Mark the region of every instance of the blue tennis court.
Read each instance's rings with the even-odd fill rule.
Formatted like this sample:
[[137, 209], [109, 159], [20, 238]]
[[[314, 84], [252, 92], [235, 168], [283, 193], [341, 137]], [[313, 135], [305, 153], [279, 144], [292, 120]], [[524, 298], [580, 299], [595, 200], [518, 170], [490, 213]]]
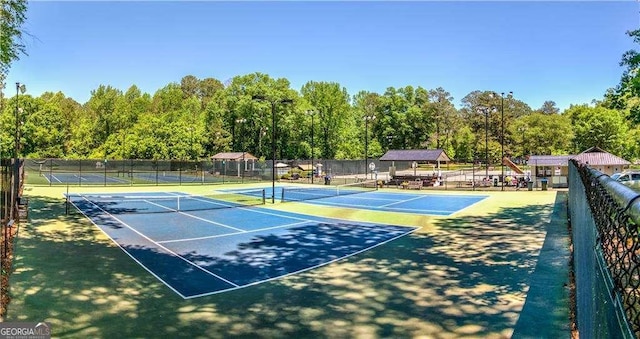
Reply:
[[487, 198], [487, 195], [422, 194], [402, 193], [394, 193], [377, 191], [358, 194], [337, 196], [303, 201], [307, 203], [331, 206], [363, 209], [383, 211], [421, 214], [443, 216], [447, 216], [460, 211], [473, 205]]
[[[467, 208], [487, 198], [488, 195], [421, 193], [401, 193], [375, 190], [370, 188], [361, 188], [348, 185], [346, 187], [326, 186], [309, 187], [285, 186], [276, 187], [275, 195], [276, 199], [284, 202], [291, 201], [320, 205], [381, 211], [409, 213], [442, 216], [448, 216]], [[271, 187], [265, 188], [267, 197], [271, 197]], [[237, 190], [228, 190], [232, 192]]]
[[[93, 196], [69, 195], [68, 201], [85, 215], [106, 234], [133, 259], [167, 286], [185, 299], [209, 295], [252, 285], [315, 268], [362, 252], [413, 232], [417, 228], [392, 225], [364, 223], [316, 217], [261, 208], [258, 203], [264, 196], [264, 190], [262, 196], [247, 194], [247, 198], [229, 197], [217, 200], [215, 196], [195, 197], [175, 192], [164, 193], [158, 197], [158, 193], [118, 194], [111, 193]], [[242, 207], [246, 203], [258, 206]]]
[[132, 173], [114, 172], [85, 172], [81, 173], [67, 172], [44, 173], [40, 174], [48, 181], [54, 184], [84, 184], [88, 185], [97, 184], [129, 184], [134, 180], [137, 182], [162, 183], [178, 183], [203, 182], [202, 175], [197, 175], [188, 173], [170, 172], [164, 172], [136, 172]]
[[112, 176], [107, 176], [103, 173], [72, 173], [59, 172], [55, 173], [41, 173], [48, 181], [52, 183], [73, 184], [104, 184], [105, 182], [109, 184], [129, 184], [130, 180], [126, 178], [122, 177]]

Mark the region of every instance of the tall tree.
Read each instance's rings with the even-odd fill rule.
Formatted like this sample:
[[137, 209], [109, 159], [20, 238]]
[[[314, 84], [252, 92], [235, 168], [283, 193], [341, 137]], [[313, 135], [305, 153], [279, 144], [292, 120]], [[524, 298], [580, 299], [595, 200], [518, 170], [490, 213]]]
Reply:
[[26, 18], [27, 4], [27, 0], [10, 0], [8, 1], [2, 1], [0, 5], [0, 73], [4, 77], [7, 73], [12, 62], [19, 59], [21, 54], [26, 54], [26, 48], [23, 39], [23, 35], [22, 26]]
[[180, 86], [182, 90], [184, 99], [188, 98], [192, 96], [195, 96], [199, 94], [200, 83], [199, 79], [192, 75], [186, 75], [181, 80]]
[[[625, 138], [628, 128], [623, 117], [620, 112], [600, 106], [592, 107], [585, 105], [573, 105], [563, 113], [571, 120], [571, 124], [575, 131], [575, 151], [578, 152], [596, 146], [614, 154], [622, 155], [624, 150]], [[560, 134], [559, 138], [563, 138]]]
[[556, 103], [553, 101], [545, 101], [542, 106], [538, 111], [543, 114], [549, 114], [547, 115], [553, 114], [557, 114], [561, 111], [557, 108]]
[[[640, 124], [640, 53], [635, 50], [629, 50], [623, 54], [620, 65], [625, 68], [621, 77], [619, 84], [614, 88], [608, 90], [605, 95], [603, 105], [608, 108], [624, 111], [625, 114], [634, 125]], [[640, 44], [640, 29], [626, 32], [633, 40], [635, 44]]]
[[448, 153], [452, 153], [452, 147], [450, 137], [455, 128], [458, 124], [457, 113], [453, 104], [453, 97], [445, 90], [441, 86], [433, 90], [429, 90], [429, 100], [431, 103], [430, 107], [435, 124], [435, 134], [432, 139], [435, 139], [435, 147], [439, 149], [444, 149], [448, 151]]
[[201, 99], [203, 108], [213, 99], [216, 93], [224, 89], [224, 85], [218, 80], [214, 78], [205, 78], [200, 81], [197, 95]]
[[338, 147], [338, 132], [345, 122], [346, 114], [350, 111], [349, 100], [349, 96], [345, 88], [334, 82], [319, 82], [311, 81], [302, 86], [301, 93], [304, 98], [318, 113], [318, 124], [319, 128], [322, 133], [321, 137], [322, 143], [322, 157], [326, 159], [334, 158]]
[[87, 107], [92, 117], [95, 118], [94, 122], [93, 133], [95, 137], [95, 142], [94, 146], [98, 146], [107, 140], [108, 136], [115, 132], [121, 128], [121, 118], [117, 109], [119, 100], [122, 95], [121, 91], [109, 86], [100, 85], [97, 89], [91, 92], [91, 97], [87, 103]]
[[6, 77], [12, 62], [18, 60], [21, 54], [26, 55], [26, 48], [23, 39], [23, 35], [22, 26], [26, 18], [27, 4], [27, 0], [4, 0], [0, 2], [0, 113], [4, 108], [4, 93]]

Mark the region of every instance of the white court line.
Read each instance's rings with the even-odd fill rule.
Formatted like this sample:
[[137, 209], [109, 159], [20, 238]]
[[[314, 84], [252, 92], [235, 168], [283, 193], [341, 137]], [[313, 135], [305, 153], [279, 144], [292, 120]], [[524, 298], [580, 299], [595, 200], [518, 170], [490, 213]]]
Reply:
[[[140, 232], [130, 226], [126, 223], [121, 220], [110, 213], [106, 211], [99, 206], [85, 198], [82, 198], [93, 205], [120, 223], [147, 240], [180, 259], [200, 270], [231, 285], [238, 287], [238, 285], [216, 274], [205, 269], [191, 261], [176, 253], [163, 246]], [[106, 235], [120, 247], [124, 251], [144, 268], [155, 276], [166, 285], [170, 287], [173, 290], [179, 295], [186, 299], [182, 294], [178, 292], [169, 285], [162, 279], [156, 275], [142, 263], [136, 259], [111, 237], [103, 231]], [[91, 220], [89, 217], [72, 202], [72, 204], [86, 216]], [[100, 226], [96, 224], [101, 230], [103, 229]]]
[[[267, 279], [254, 282], [244, 285], [238, 285], [202, 268], [196, 264], [179, 255], [145, 236], [109, 213], [101, 209], [104, 212], [109, 215], [122, 224], [133, 231], [174, 255], [208, 274], [227, 282], [234, 287], [195, 295], [187, 296], [183, 295], [135, 258], [97, 224], [72, 202], [71, 203], [96, 226], [131, 258], [151, 274], [173, 291], [184, 299], [190, 299], [223, 293], [283, 278], [318, 268], [356, 255], [412, 233], [420, 227], [415, 227], [411, 230], [394, 237], [387, 240], [362, 249], [356, 252], [322, 263], [296, 271], [290, 272], [284, 275], [281, 275]], [[305, 219], [288, 216], [279, 215], [275, 213], [265, 212], [246, 209], [246, 210], [264, 214], [277, 216], [290, 219], [305, 220]], [[333, 225], [339, 224], [335, 222], [323, 222]], [[307, 220], [307, 222], [321, 222], [323, 221]], [[305, 222], [300, 222], [299, 225]], [[290, 226], [295, 224], [291, 224], [287, 226]]]
[[368, 196], [364, 196], [360, 194], [356, 194], [352, 195], [341, 195], [337, 197], [345, 197], [354, 196], [358, 198], [360, 200], [364, 200], [383, 201], [397, 201], [397, 199], [385, 198], [372, 197]]
[[223, 237], [236, 235], [240, 234], [253, 233], [268, 230], [282, 228], [292, 227], [292, 226], [305, 224], [311, 222], [316, 222], [318, 221], [309, 220], [305, 222], [300, 222], [282, 225], [269, 227], [264, 228], [233, 233], [215, 235], [198, 237], [190, 238], [178, 239], [172, 240], [158, 241], [158, 243], [167, 243], [182, 242], [196, 240], [209, 239]]
[[82, 175], [73, 174], [73, 176], [77, 178], [81, 181], [87, 181], [87, 179]]
[[318, 204], [327, 206], [338, 207], [352, 207], [361, 209], [362, 208], [370, 210], [393, 212], [394, 211], [407, 211], [415, 213], [422, 213], [426, 214], [433, 213], [446, 213], [447, 216], [453, 213], [453, 211], [447, 210], [428, 210], [416, 209], [402, 208], [392, 207], [387, 210], [382, 209], [379, 207], [367, 205], [354, 204], [336, 203], [320, 201], [317, 201], [311, 204]]
[[142, 201], [144, 201], [150, 204], [155, 205], [168, 210], [171, 211], [184, 215], [188, 217], [207, 222], [208, 223], [227, 228], [242, 232], [244, 230], [220, 223], [210, 220], [199, 217], [188, 213], [173, 209], [151, 201], [150, 200], [142, 199]]
[[463, 208], [458, 210], [451, 214], [457, 214], [463, 211], [472, 207], [472, 206], [477, 204], [488, 198], [490, 196], [487, 196]]
[[[220, 293], [227, 292], [271, 281], [284, 278], [293, 275], [301, 273], [321, 267], [359, 254], [394, 240], [412, 233], [420, 228], [415, 226], [411, 231], [404, 233], [380, 243], [375, 244], [372, 246], [364, 248], [356, 252], [322, 263], [300, 270], [292, 272], [282, 275], [263, 280], [258, 281], [248, 284], [239, 286], [232, 288], [210, 292], [197, 295], [193, 295], [185, 298], [185, 299], [189, 299], [206, 296], [212, 295]], [[329, 224], [335, 225], [335, 223], [331, 223]]]
[[407, 202], [416, 200], [421, 199], [427, 196], [418, 196], [410, 199], [409, 199], [397, 201], [393, 203], [391, 203], [384, 205], [378, 206], [382, 208], [383, 208], [391, 206], [397, 204], [399, 204]]
[[188, 299], [187, 298], [165, 281], [144, 265], [141, 262], [125, 249], [106, 232], [105, 232], [101, 226], [97, 224], [94, 220], [84, 213], [84, 211], [77, 206], [73, 201], [69, 200], [69, 202], [93, 224], [106, 236], [114, 243], [127, 255], [153, 276], [177, 294], [184, 299]]

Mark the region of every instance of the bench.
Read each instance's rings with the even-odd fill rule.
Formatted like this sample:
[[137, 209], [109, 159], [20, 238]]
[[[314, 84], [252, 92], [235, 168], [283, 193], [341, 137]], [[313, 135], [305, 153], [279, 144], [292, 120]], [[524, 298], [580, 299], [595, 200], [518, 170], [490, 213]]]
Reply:
[[417, 180], [415, 181], [409, 181], [408, 184], [407, 189], [416, 189], [420, 190], [423, 186], [423, 181], [421, 180]]

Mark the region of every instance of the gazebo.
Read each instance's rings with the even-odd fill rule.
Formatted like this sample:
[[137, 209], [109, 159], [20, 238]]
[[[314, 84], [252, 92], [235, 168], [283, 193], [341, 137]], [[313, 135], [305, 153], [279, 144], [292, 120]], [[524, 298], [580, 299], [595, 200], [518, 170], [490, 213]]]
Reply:
[[395, 176], [396, 167], [394, 162], [398, 161], [407, 162], [412, 168], [416, 167], [418, 163], [433, 163], [440, 172], [440, 164], [450, 162], [451, 160], [444, 150], [440, 149], [425, 149], [423, 150], [389, 150], [378, 160], [383, 161], [391, 161], [392, 163], [389, 169], [390, 176]]
[[250, 163], [250, 170], [253, 172], [255, 169], [255, 162], [258, 158], [247, 152], [221, 152], [211, 157], [212, 161], [216, 164], [216, 161], [221, 161], [224, 168], [226, 166], [225, 162], [235, 162], [237, 165], [237, 176], [242, 177], [241, 170], [245, 173], [248, 169], [248, 164]]

